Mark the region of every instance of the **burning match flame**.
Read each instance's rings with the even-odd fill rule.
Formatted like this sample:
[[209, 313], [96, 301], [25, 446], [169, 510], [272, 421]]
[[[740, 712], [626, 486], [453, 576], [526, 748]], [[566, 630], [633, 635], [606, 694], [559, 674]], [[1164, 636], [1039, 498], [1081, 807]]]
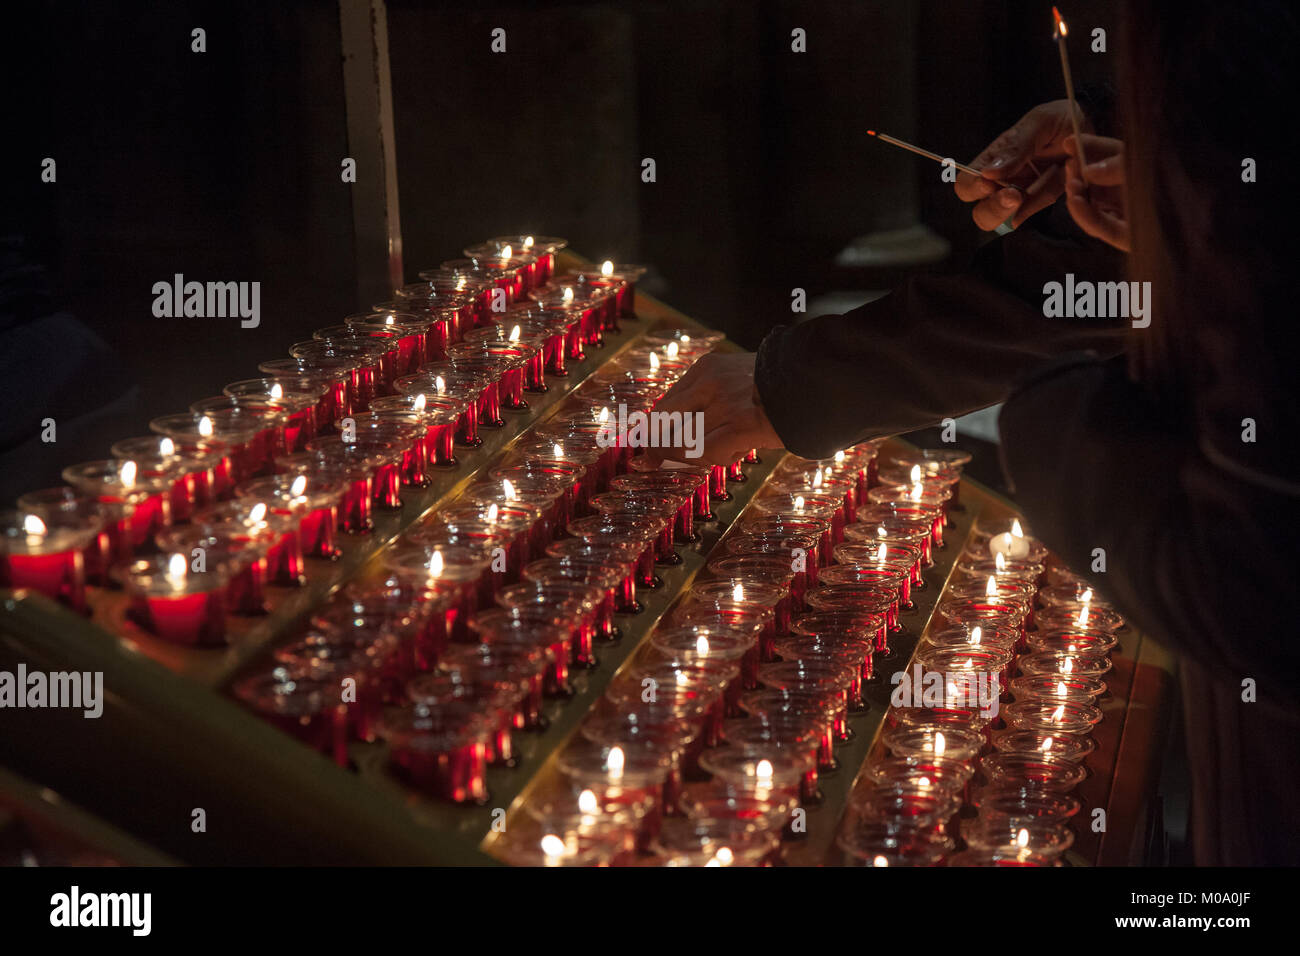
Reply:
[[1068, 34], [1067, 25], [1055, 5], [1052, 9], [1053, 16], [1057, 32], [1062, 38]]

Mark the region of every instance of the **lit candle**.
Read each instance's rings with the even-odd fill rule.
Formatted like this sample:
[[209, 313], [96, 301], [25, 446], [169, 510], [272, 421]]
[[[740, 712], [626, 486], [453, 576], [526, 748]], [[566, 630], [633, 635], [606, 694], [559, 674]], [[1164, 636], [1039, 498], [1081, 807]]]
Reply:
[[1030, 550], [1028, 541], [1025, 537], [1019, 519], [1014, 519], [1010, 532], [1001, 533], [992, 537], [989, 542], [989, 550], [991, 554], [1016, 559], [1023, 558], [1028, 555]]

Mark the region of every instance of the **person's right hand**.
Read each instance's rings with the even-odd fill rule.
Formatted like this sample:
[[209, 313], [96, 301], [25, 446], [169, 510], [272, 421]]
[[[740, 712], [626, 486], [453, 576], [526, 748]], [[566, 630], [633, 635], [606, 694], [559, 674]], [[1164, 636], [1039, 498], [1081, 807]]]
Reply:
[[[971, 216], [980, 229], [992, 230], [1009, 218], [1017, 227], [1030, 216], [1055, 202], [1064, 191], [1065, 183], [1064, 163], [1067, 157], [1063, 141], [1073, 133], [1069, 100], [1056, 100], [1036, 106], [996, 139], [968, 165], [981, 170], [980, 177], [959, 171], [954, 189], [961, 200], [975, 203]], [[1081, 130], [1092, 131], [1081, 113]], [[1001, 187], [998, 182], [1005, 183], [1014, 188]]]

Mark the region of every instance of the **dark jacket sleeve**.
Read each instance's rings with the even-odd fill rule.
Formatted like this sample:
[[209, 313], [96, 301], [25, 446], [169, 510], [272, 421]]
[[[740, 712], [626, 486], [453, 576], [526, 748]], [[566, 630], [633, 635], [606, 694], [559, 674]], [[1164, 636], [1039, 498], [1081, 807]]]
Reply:
[[1104, 549], [1105, 573], [1091, 576], [1147, 632], [1206, 666], [1220, 681], [1240, 692], [1243, 679], [1255, 680], [1260, 708], [1293, 707], [1300, 698], [1300, 645], [1279, 606], [1289, 600], [1299, 570], [1293, 534], [1300, 525], [1300, 498], [1286, 482], [1224, 466], [1223, 454], [1206, 454], [1197, 440], [1160, 411], [1126, 375], [1120, 363], [1070, 358], [1039, 372], [1005, 402], [1000, 418], [1003, 463], [1018, 502], [1037, 536], [1074, 569], [1086, 573], [1094, 566], [1094, 549]]
[[756, 364], [756, 384], [763, 407], [786, 448], [804, 457], [824, 457], [859, 441], [921, 428], [1004, 400], [1015, 377], [1061, 353], [1089, 349], [1109, 357], [1123, 348], [1124, 320], [1043, 317], [1044, 285], [1073, 273], [1078, 280], [1113, 281], [1122, 278], [1122, 254], [1080, 233], [1061, 200], [1014, 231], [983, 246], [971, 271], [957, 276], [919, 276], [882, 298], [843, 315], [821, 316], [796, 325], [776, 327], [760, 344]]

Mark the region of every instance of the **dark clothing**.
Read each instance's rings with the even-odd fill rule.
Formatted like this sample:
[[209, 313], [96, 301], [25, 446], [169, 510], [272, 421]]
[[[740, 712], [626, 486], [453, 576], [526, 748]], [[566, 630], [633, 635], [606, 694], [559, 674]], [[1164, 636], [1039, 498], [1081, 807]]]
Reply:
[[[789, 450], [817, 458], [866, 438], [907, 431], [1004, 400], [1000, 421], [1004, 466], [1020, 506], [1039, 537], [1079, 573], [1089, 573], [1095, 548], [1105, 548], [1106, 570], [1094, 579], [1137, 625], [1182, 655], [1196, 857], [1204, 864], [1300, 864], [1300, 822], [1292, 806], [1300, 775], [1300, 647], [1289, 626], [1298, 567], [1292, 530], [1300, 526], [1300, 503], [1292, 473], [1261, 473], [1251, 445], [1235, 455], [1228, 439], [1240, 426], [1231, 395], [1257, 395], [1250, 371], [1225, 360], [1182, 411], [1161, 410], [1126, 376], [1120, 359], [1127, 322], [1043, 317], [1044, 284], [1074, 276], [1105, 282], [1121, 278], [1121, 255], [1080, 234], [1061, 203], [984, 248], [968, 275], [914, 279], [892, 294], [845, 315], [822, 317], [773, 331], [760, 346], [755, 379], [764, 408]], [[1257, 702], [1243, 702], [1243, 680], [1255, 681]], [[1206, 407], [1220, 409], [1214, 422], [1205, 421]]]

